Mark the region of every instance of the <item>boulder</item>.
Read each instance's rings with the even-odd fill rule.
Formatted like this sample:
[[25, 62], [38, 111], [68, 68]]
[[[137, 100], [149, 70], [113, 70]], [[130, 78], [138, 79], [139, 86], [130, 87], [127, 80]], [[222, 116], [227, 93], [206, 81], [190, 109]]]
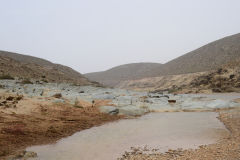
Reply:
[[123, 115], [132, 116], [139, 116], [144, 114], [148, 112], [148, 111], [149, 110], [138, 107], [129, 105], [129, 106], [120, 107], [119, 110], [119, 114]]
[[226, 108], [230, 107], [230, 102], [228, 101], [226, 101], [218, 99], [216, 100], [211, 101], [207, 104], [206, 105], [207, 108]]
[[177, 108], [174, 108], [167, 104], [152, 104], [148, 105], [148, 107], [149, 111], [154, 112], [163, 112], [177, 110]]
[[101, 113], [105, 113], [113, 115], [115, 115], [119, 113], [119, 109], [113, 106], [100, 106], [99, 109]]
[[57, 93], [52, 96], [55, 98], [62, 98], [62, 94], [61, 93]]
[[176, 103], [176, 100], [168, 100], [169, 103]]
[[55, 99], [51, 101], [54, 103], [64, 103], [66, 102], [62, 99]]
[[115, 98], [114, 95], [108, 94], [96, 94], [98, 95], [93, 95], [92, 98], [95, 99], [114, 99]]

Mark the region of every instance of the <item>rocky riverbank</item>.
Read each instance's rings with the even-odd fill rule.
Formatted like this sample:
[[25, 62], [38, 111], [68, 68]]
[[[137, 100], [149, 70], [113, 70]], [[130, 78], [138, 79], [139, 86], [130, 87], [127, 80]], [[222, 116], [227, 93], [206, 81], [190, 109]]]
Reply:
[[85, 86], [77, 86], [72, 84], [62, 83], [59, 84], [55, 83], [46, 83], [40, 84], [36, 82], [29, 84], [22, 84], [15, 80], [10, 80], [6, 81], [0, 81], [2, 88], [0, 92], [4, 92], [11, 93], [18, 95], [24, 95], [25, 97], [32, 98], [36, 97], [40, 98], [45, 98], [45, 100], [50, 97], [49, 102], [55, 103], [70, 104], [76, 107], [83, 108], [85, 107], [98, 106], [101, 112], [106, 113], [119, 115], [134, 116], [139, 116], [145, 114], [149, 112], [159, 112], [190, 111], [212, 111], [217, 109], [233, 107], [238, 106], [238, 104], [230, 99], [227, 100], [223, 99], [209, 98], [208, 95], [190, 95], [182, 94], [176, 95], [160, 92], [148, 93], [150, 92], [140, 92], [128, 90], [120, 89], [103, 88], [99, 87]]

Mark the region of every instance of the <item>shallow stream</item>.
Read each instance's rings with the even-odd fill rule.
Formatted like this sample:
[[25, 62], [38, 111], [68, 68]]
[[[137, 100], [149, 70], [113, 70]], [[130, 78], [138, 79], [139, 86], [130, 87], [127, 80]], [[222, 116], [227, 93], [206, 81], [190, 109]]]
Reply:
[[37, 152], [39, 160], [80, 160], [114, 160], [121, 156], [125, 151], [129, 151], [130, 147], [142, 147], [146, 145], [150, 148], [158, 149], [163, 152], [171, 148], [171, 149], [184, 148], [184, 149], [191, 148], [195, 148], [199, 146], [217, 142], [227, 131], [224, 125], [216, 118], [219, 114], [212, 112], [175, 112], [173, 113], [151, 113], [136, 119], [126, 119], [85, 130], [63, 139], [54, 144], [41, 146], [34, 146], [26, 149], [26, 150]]

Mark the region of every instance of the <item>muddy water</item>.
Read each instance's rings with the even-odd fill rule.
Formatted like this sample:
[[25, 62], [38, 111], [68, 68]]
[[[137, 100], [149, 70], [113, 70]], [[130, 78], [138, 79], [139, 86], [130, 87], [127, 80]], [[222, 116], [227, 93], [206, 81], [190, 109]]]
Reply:
[[102, 126], [93, 128], [79, 132], [67, 138], [63, 139], [52, 145], [36, 146], [26, 149], [29, 151], [33, 151], [37, 153], [40, 160], [80, 160], [113, 160], [120, 156], [131, 147], [143, 146], [147, 145], [151, 148], [156, 148], [161, 150], [159, 151], [165, 151], [169, 149], [186, 148], [195, 148], [201, 145], [214, 143], [221, 138], [222, 134], [227, 134], [227, 131], [222, 123], [216, 118], [218, 113], [208, 112], [195, 113], [184, 112], [178, 113], [152, 113], [141, 117], [137, 119], [121, 120], [117, 122], [106, 124]]

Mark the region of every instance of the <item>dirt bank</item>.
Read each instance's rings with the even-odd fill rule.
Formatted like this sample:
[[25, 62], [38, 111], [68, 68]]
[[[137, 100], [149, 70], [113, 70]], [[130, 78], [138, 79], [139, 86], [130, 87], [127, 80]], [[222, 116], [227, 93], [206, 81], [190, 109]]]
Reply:
[[[100, 125], [104, 123], [120, 119], [121, 117], [117, 116], [113, 116], [105, 114], [100, 113], [96, 107], [86, 107], [80, 108], [74, 107], [69, 104], [53, 103], [54, 98], [25, 98], [20, 99], [15, 95], [11, 95], [1, 94], [0, 99], [3, 104], [0, 108], [0, 159], [4, 159], [10, 155], [16, 154], [20, 151], [25, 149], [27, 146], [43, 144], [52, 143], [61, 138], [72, 135], [73, 133], [96, 126]], [[4, 104], [5, 102], [7, 106]]]
[[132, 148], [132, 152], [126, 152], [120, 160], [168, 160], [172, 159], [177, 160], [236, 160], [240, 159], [240, 109], [234, 109], [230, 110], [220, 111], [219, 115], [219, 119], [224, 123], [226, 127], [230, 132], [229, 136], [226, 137], [220, 141], [216, 144], [209, 145], [205, 146], [201, 146], [199, 149], [193, 150], [184, 150], [180, 149], [176, 150], [169, 150], [168, 152], [164, 153], [159, 153], [159, 152], [155, 150], [151, 150], [150, 154], [149, 151], [146, 146], [146, 148]]

